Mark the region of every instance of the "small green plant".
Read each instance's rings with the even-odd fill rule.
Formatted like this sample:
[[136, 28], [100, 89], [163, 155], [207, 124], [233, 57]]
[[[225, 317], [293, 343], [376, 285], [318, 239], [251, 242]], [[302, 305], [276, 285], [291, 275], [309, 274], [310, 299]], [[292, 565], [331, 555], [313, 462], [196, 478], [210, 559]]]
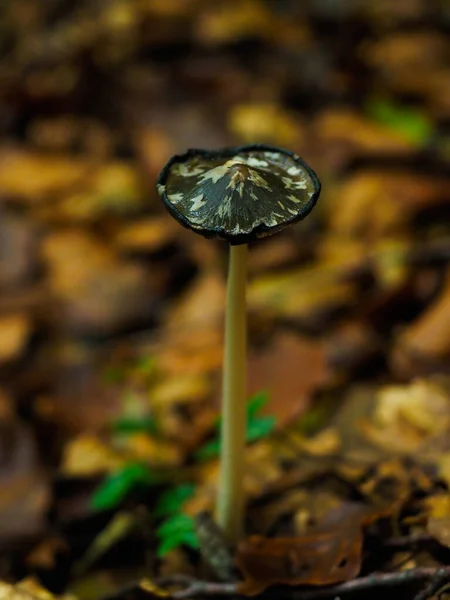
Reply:
[[422, 146], [428, 143], [434, 134], [434, 127], [432, 121], [423, 111], [394, 103], [387, 100], [379, 99], [372, 99], [366, 103], [366, 114], [372, 119], [386, 126], [402, 135], [407, 139], [418, 146]]
[[[197, 550], [199, 545], [193, 518], [183, 512], [183, 504], [194, 495], [196, 487], [193, 483], [187, 482], [169, 488], [161, 494], [153, 512], [154, 518], [163, 520], [156, 531], [158, 542], [158, 555], [162, 557], [172, 550], [182, 545]], [[154, 472], [147, 464], [131, 461], [119, 469], [107, 475], [91, 496], [91, 507], [97, 511], [114, 509], [133, 491], [161, 484], [166, 478]], [[123, 414], [111, 423], [109, 429], [113, 438], [119, 441], [125, 437], [141, 433], [154, 436], [158, 434], [158, 426], [153, 416], [143, 412], [141, 399], [130, 390], [125, 396], [123, 403]], [[260, 391], [249, 399], [245, 408], [245, 441], [249, 443], [262, 439], [271, 433], [275, 426], [275, 417], [271, 415], [260, 415], [261, 410], [265, 407], [269, 399], [269, 394], [265, 391]], [[205, 461], [219, 456], [221, 450], [220, 435], [223, 419], [221, 415], [216, 419], [214, 438], [197, 451], [194, 456], [194, 460]], [[130, 373], [131, 379], [137, 378], [146, 380], [152, 375], [156, 361], [152, 359], [146, 359], [133, 364]], [[119, 369], [107, 373], [109, 382], [124, 384], [128, 381], [127, 373]]]
[[[246, 442], [250, 443], [268, 436], [274, 429], [276, 422], [274, 415], [259, 415], [260, 411], [265, 407], [269, 399], [269, 395], [267, 391], [260, 391], [250, 398], [247, 404], [246, 417]], [[215, 423], [216, 433], [215, 437], [199, 449], [195, 454], [196, 460], [204, 461], [219, 456], [221, 444], [220, 440], [221, 416], [219, 416]]]
[[131, 492], [139, 487], [147, 487], [158, 482], [158, 478], [147, 465], [139, 462], [130, 462], [119, 469], [107, 475], [91, 497], [90, 502], [92, 508], [97, 511], [108, 510], [114, 508], [122, 502], [127, 496]]
[[193, 518], [181, 512], [174, 514], [166, 519], [158, 528], [156, 532], [159, 541], [157, 555], [162, 558], [172, 550], [182, 545], [189, 547], [195, 550], [199, 549], [199, 542], [196, 532]]
[[198, 549], [199, 545], [192, 517], [183, 513], [182, 510], [183, 503], [195, 494], [195, 485], [191, 483], [184, 483], [168, 489], [161, 495], [155, 508], [154, 517], [164, 517], [163, 521], [156, 531], [159, 543], [158, 546], [158, 556], [162, 557], [172, 550], [182, 545], [189, 547], [193, 549]]

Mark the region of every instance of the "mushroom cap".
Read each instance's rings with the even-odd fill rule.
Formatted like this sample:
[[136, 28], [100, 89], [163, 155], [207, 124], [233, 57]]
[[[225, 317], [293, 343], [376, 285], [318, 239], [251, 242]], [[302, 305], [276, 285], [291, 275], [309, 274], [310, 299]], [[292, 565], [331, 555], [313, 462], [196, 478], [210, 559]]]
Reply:
[[170, 214], [184, 226], [206, 237], [223, 239], [234, 245], [243, 244], [272, 234], [306, 217], [315, 205], [320, 193], [321, 185], [313, 170], [295, 154], [284, 149], [258, 144], [214, 150], [190, 149], [185, 153], [173, 156], [158, 175], [157, 190]]

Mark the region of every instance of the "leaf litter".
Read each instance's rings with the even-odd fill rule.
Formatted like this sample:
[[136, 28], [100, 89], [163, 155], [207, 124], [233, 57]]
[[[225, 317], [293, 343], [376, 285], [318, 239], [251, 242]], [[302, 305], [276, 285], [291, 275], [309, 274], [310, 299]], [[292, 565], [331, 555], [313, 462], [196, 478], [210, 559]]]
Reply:
[[[6, 57], [0, 66], [0, 120], [4, 134], [0, 149], [0, 483], [0, 595], [6, 598], [84, 598], [93, 600], [247, 594], [277, 597], [282, 585], [296, 587], [305, 598], [372, 595], [430, 598], [449, 582], [450, 384], [448, 173], [449, 68], [447, 46], [448, 10], [441, 1], [431, 10], [425, 2], [378, 3], [366, 8], [352, 1], [305, 3], [174, 1], [85, 2], [73, 6], [15, 0], [0, 7], [0, 44]], [[218, 471], [220, 376], [222, 357], [226, 248], [175, 229], [161, 209], [153, 186], [157, 173], [171, 154], [193, 146], [218, 147], [252, 142], [279, 144], [301, 154], [319, 172], [324, 192], [316, 211], [302, 225], [251, 247], [249, 285], [249, 419], [245, 457], [246, 535], [237, 548], [229, 548], [213, 520]]]

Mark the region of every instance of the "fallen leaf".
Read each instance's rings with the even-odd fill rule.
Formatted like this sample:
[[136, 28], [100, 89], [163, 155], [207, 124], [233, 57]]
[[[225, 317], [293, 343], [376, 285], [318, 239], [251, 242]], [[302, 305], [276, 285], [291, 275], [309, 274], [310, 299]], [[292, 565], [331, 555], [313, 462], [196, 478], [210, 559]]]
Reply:
[[0, 316], [0, 364], [8, 363], [21, 357], [25, 349], [31, 334], [32, 328], [32, 322], [28, 315], [24, 314], [12, 314], [7, 316]]
[[428, 514], [427, 523], [427, 531], [442, 545], [450, 548], [450, 494], [440, 494], [427, 497], [424, 501], [424, 504]]
[[346, 279], [345, 268], [342, 270], [335, 266], [320, 265], [312, 267], [292, 270], [282, 273], [270, 274], [258, 277], [250, 282], [248, 290], [248, 299], [250, 311], [295, 321], [309, 328], [317, 327], [338, 311], [351, 307], [356, 300], [356, 290], [355, 285]]
[[141, 219], [138, 221], [126, 224], [118, 231], [114, 238], [114, 243], [119, 252], [127, 254], [142, 254], [147, 255], [159, 252], [175, 242], [177, 231], [175, 222], [165, 216], [161, 217], [153, 217], [150, 219]]
[[24, 149], [3, 146], [0, 150], [0, 190], [3, 196], [7, 196], [16, 199], [33, 203], [45, 200], [72, 188], [77, 185], [83, 185], [83, 181], [88, 177], [92, 169], [92, 164], [88, 161], [70, 155], [35, 152]]
[[3, 600], [76, 600], [76, 597], [71, 594], [65, 594], [62, 596], [55, 596], [39, 584], [36, 579], [29, 577], [16, 584], [9, 584], [4, 582], [0, 582], [0, 598]]
[[444, 364], [450, 353], [450, 277], [448, 277], [446, 285], [440, 294], [411, 324], [407, 325], [399, 335], [395, 346], [392, 361], [394, 368], [400, 372], [416, 372], [420, 362], [422, 370], [426, 369], [428, 364], [436, 364], [438, 367], [442, 360]]
[[322, 343], [316, 340], [287, 333], [281, 333], [276, 336], [264, 349], [252, 352], [249, 359], [248, 380], [249, 395], [253, 395], [263, 387], [268, 393], [268, 402], [263, 409], [263, 414], [276, 416], [277, 425], [281, 427], [291, 420], [305, 412], [312, 398], [313, 394], [330, 383], [334, 374], [327, 364], [325, 352]]
[[229, 126], [234, 135], [244, 143], [253, 143], [257, 142], [268, 143], [288, 148], [301, 143], [303, 133], [300, 120], [277, 104], [273, 103], [267, 103], [263, 104], [238, 104], [233, 106], [229, 115]]
[[16, 287], [27, 284], [36, 272], [38, 265], [37, 261], [39, 236], [37, 227], [33, 223], [31, 219], [11, 213], [0, 206], [0, 287], [10, 290], [10, 289]]
[[327, 585], [355, 578], [361, 568], [362, 532], [359, 521], [355, 523], [342, 523], [339, 528], [321, 532], [315, 532], [296, 538], [266, 538], [259, 536], [252, 536], [239, 545], [236, 558], [237, 565], [244, 575], [244, 580], [238, 587], [239, 593], [252, 596], [261, 593], [270, 586], [275, 584], [300, 585]]
[[330, 226], [334, 233], [343, 237], [354, 236], [364, 239], [372, 239], [388, 233], [404, 231], [407, 224], [423, 209], [448, 203], [449, 197], [444, 179], [403, 171], [361, 170], [346, 180], [337, 192], [333, 201], [339, 205], [339, 211], [329, 211]]
[[142, 322], [150, 318], [152, 307], [151, 299], [155, 297], [155, 283], [150, 280], [143, 266], [120, 259], [104, 244], [92, 236], [79, 230], [63, 231], [49, 234], [43, 245], [43, 257], [49, 273], [49, 284], [59, 305], [60, 325], [70, 330], [95, 335], [109, 334], [133, 323]]
[[30, 432], [22, 423], [13, 419], [8, 419], [0, 424], [0, 463], [2, 467], [0, 474], [0, 487], [2, 491], [0, 499], [0, 545], [14, 542], [24, 542], [42, 532], [45, 526], [45, 517], [50, 503], [50, 490], [48, 480], [39, 462], [34, 441]]

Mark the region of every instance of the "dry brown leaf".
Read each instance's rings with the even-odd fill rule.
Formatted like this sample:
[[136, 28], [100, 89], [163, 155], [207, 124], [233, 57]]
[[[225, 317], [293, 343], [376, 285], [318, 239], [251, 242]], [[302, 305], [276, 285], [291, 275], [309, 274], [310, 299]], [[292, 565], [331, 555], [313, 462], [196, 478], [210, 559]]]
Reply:
[[404, 93], [426, 95], [432, 92], [435, 80], [445, 80], [447, 41], [444, 35], [432, 30], [416, 31], [403, 31], [399, 30], [384, 36], [373, 42], [366, 43], [362, 50], [364, 58], [373, 66], [377, 68], [377, 76], [394, 89]]
[[135, 254], [152, 254], [160, 251], [175, 241], [178, 231], [176, 223], [171, 219], [166, 216], [147, 218], [124, 225], [116, 234], [113, 241], [119, 252]]
[[28, 429], [18, 421], [7, 419], [0, 425], [0, 463], [2, 467], [0, 474], [0, 488], [2, 492], [0, 498], [0, 544], [22, 541], [34, 536], [41, 532], [45, 525], [45, 517], [50, 501], [50, 491], [47, 478], [39, 463], [34, 441]]
[[0, 191], [2, 195], [32, 202], [43, 201], [54, 195], [62, 193], [78, 185], [81, 186], [92, 171], [93, 165], [88, 161], [75, 157], [67, 155], [39, 153], [21, 149], [15, 149], [3, 146], [0, 150]]
[[389, 128], [374, 122], [358, 113], [347, 110], [328, 109], [319, 114], [314, 124], [316, 132], [322, 146], [326, 148], [326, 152], [330, 152], [333, 146], [342, 150], [347, 148], [347, 154], [351, 151], [350, 155], [371, 153], [382, 154], [411, 154], [416, 146], [403, 136]]
[[229, 42], [243, 37], [259, 35], [264, 37], [270, 33], [273, 27], [273, 16], [271, 12], [266, 6], [255, 0], [242, 0], [237, 8], [236, 2], [225, 3], [217, 2], [213, 5], [209, 5], [200, 13], [196, 23], [196, 35], [199, 41], [210, 44], [219, 44]]
[[24, 351], [32, 331], [32, 323], [29, 315], [22, 314], [14, 314], [0, 317], [0, 365], [17, 359], [21, 357]]
[[[109, 214], [117, 216], [121, 216], [136, 212], [143, 204], [145, 196], [141, 182], [134, 167], [128, 163], [116, 161], [103, 164], [96, 168], [88, 179], [73, 193], [65, 194], [57, 208], [56, 215], [72, 222], [89, 222]], [[49, 219], [53, 216], [49, 212]]]
[[50, 570], [57, 567], [57, 556], [62, 553], [68, 554], [69, 548], [66, 540], [60, 537], [47, 537], [32, 549], [26, 558], [26, 563], [29, 569], [35, 571], [41, 569]]
[[170, 468], [180, 465], [182, 458], [181, 446], [176, 446], [171, 442], [156, 440], [144, 433], [138, 433], [108, 442], [100, 439], [92, 434], [83, 433], [74, 438], [67, 443], [64, 450], [60, 468], [65, 475], [76, 477], [86, 477], [98, 475], [107, 472], [115, 472], [131, 461], [141, 461], [155, 468]]
[[300, 120], [277, 104], [273, 103], [263, 103], [259, 104], [237, 104], [232, 107], [229, 116], [229, 128], [236, 137], [244, 143], [253, 143], [257, 142], [266, 143], [270, 143], [288, 148], [298, 145], [302, 143], [303, 132]]
[[248, 297], [250, 310], [299, 321], [307, 327], [315, 327], [329, 316], [340, 309], [351, 307], [355, 300], [356, 291], [354, 284], [346, 280], [345, 268], [341, 269], [335, 266], [320, 265], [312, 267], [293, 270], [282, 273], [270, 274], [256, 278], [249, 284]]
[[121, 468], [124, 464], [125, 460], [118, 450], [111, 447], [92, 434], [85, 433], [74, 438], [67, 443], [64, 449], [60, 468], [63, 473], [68, 476], [80, 477], [98, 475], [108, 472], [113, 472]]
[[354, 578], [360, 570], [363, 538], [359, 520], [351, 521], [341, 523], [340, 527], [295, 538], [264, 538], [260, 536], [252, 536], [239, 545], [236, 560], [237, 565], [244, 575], [244, 582], [239, 585], [239, 592], [251, 596], [259, 594], [268, 587], [276, 584], [299, 585], [327, 585]]
[[358, 236], [365, 240], [368, 236], [372, 238], [392, 232], [403, 231], [414, 215], [424, 208], [449, 202], [449, 196], [445, 181], [441, 179], [407, 172], [397, 172], [378, 170], [360, 171], [353, 176], [348, 178], [338, 191], [334, 198], [334, 203], [339, 206], [339, 210], [329, 211], [330, 227], [336, 234], [345, 238], [350, 235]]
[[427, 363], [438, 362], [447, 359], [450, 354], [450, 279], [448, 276], [446, 285], [441, 293], [415, 321], [406, 327], [400, 334], [397, 340], [393, 358], [394, 367], [400, 371], [409, 372], [417, 362], [422, 363], [422, 368], [427, 366]]
[[400, 454], [413, 454], [424, 444], [450, 430], [450, 397], [443, 388], [431, 382], [419, 380], [404, 386], [387, 386], [379, 390], [375, 395], [375, 403], [374, 413], [371, 420], [363, 420], [360, 424], [361, 429], [370, 441], [391, 453]]
[[51, 593], [40, 585], [35, 578], [29, 577], [16, 584], [9, 584], [4, 582], [0, 582], [0, 600], [76, 600], [75, 596], [71, 594], [65, 594], [62, 596], [56, 596]]
[[248, 376], [249, 382], [249, 395], [253, 394], [263, 389], [269, 392], [269, 400], [264, 409], [264, 413], [274, 415], [280, 427], [304, 413], [308, 406], [314, 393], [320, 389], [326, 387], [332, 379], [333, 373], [327, 364], [325, 351], [322, 342], [287, 333], [281, 333], [276, 336], [267, 347], [250, 355]]
[[428, 514], [427, 525], [427, 531], [442, 545], [450, 548], [450, 494], [441, 494], [428, 497], [423, 501]]
[[49, 272], [49, 280], [51, 288], [60, 305], [60, 324], [67, 329], [94, 334], [102, 334], [111, 333], [127, 325], [149, 318], [151, 310], [151, 299], [155, 292], [155, 283], [150, 281], [144, 268], [139, 265], [120, 259], [104, 244], [90, 235], [78, 230], [70, 230], [49, 235], [43, 245], [43, 256]]
[[0, 205], [0, 286], [6, 288], [11, 288], [25, 284], [32, 278], [36, 271], [37, 265], [38, 244], [39, 240], [38, 231], [32, 220], [21, 215], [16, 215], [5, 210]]

